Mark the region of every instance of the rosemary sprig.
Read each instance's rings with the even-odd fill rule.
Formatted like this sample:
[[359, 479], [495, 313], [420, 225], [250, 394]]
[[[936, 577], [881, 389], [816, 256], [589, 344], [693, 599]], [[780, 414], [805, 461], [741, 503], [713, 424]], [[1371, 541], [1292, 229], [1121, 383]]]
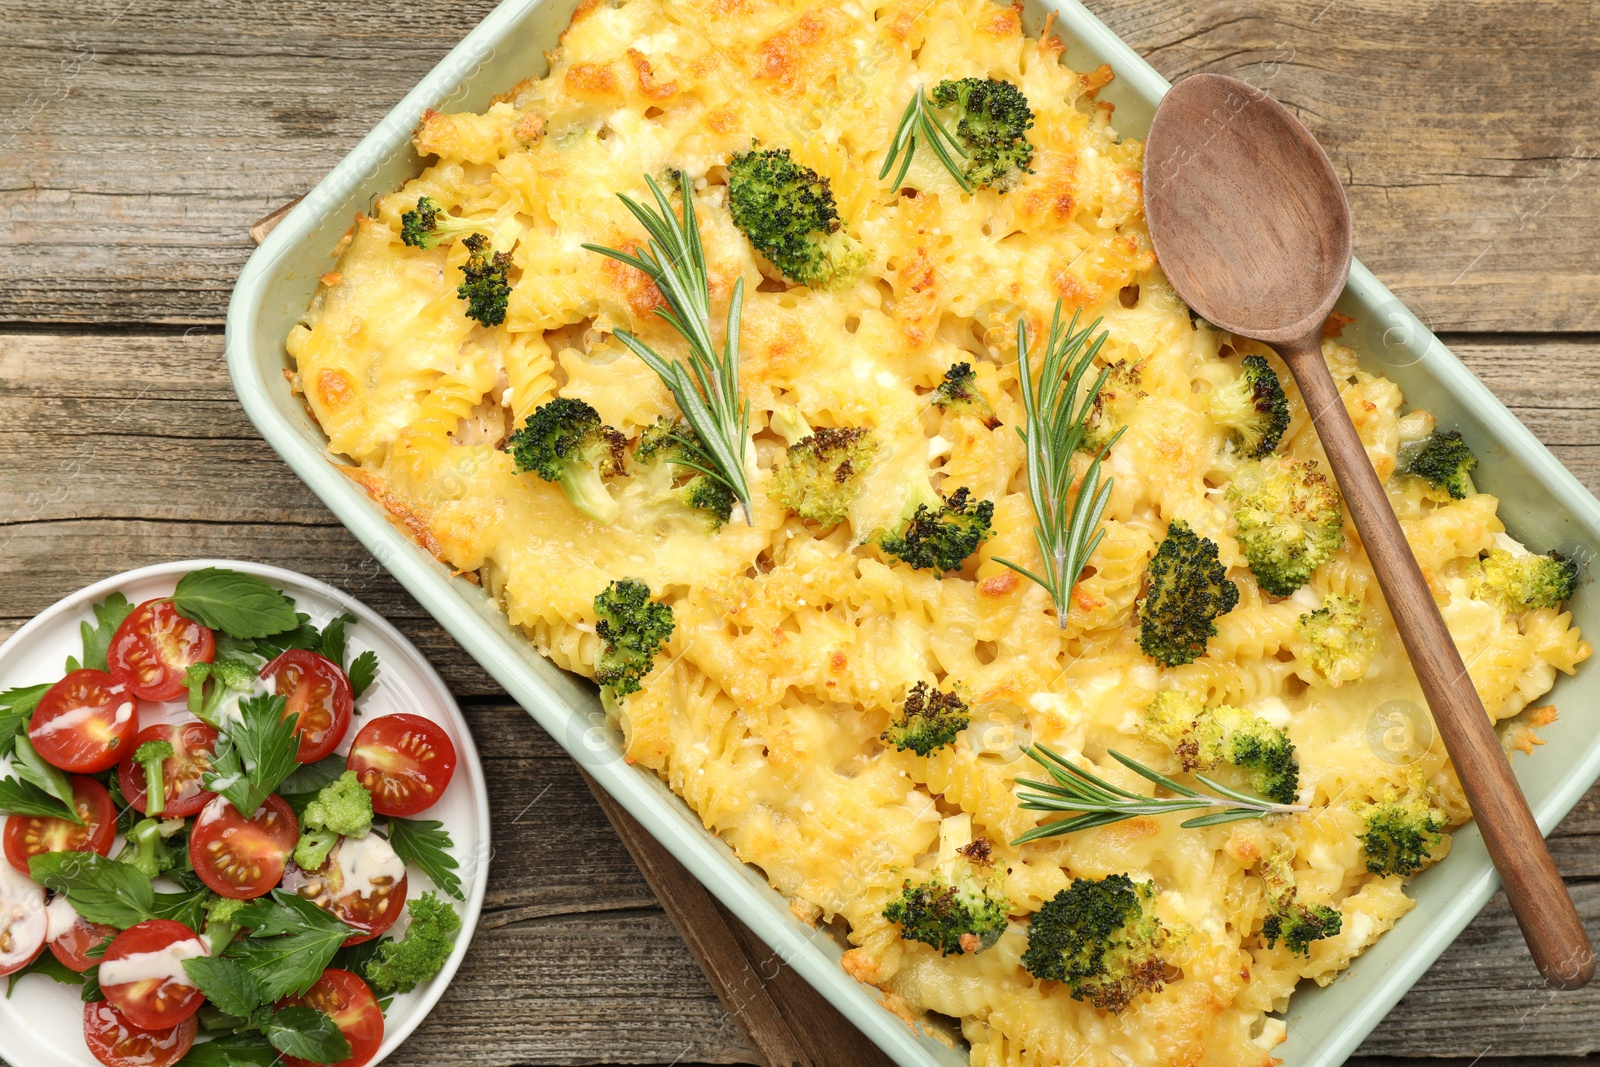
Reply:
[[934, 115], [923, 88], [919, 86], [903, 113], [878, 179], [887, 177], [896, 159], [902, 158], [901, 166], [892, 184], [897, 190], [907, 174], [920, 141], [929, 145], [939, 161], [964, 192], [971, 193], [974, 187], [956, 158], [966, 158], [967, 154], [957, 139]]
[[1123, 432], [1119, 429], [1094, 458], [1083, 477], [1069, 513], [1068, 502], [1072, 481], [1071, 459], [1083, 440], [1094, 401], [1110, 372], [1104, 368], [1090, 389], [1081, 392], [1080, 385], [1108, 334], [1103, 332], [1090, 343], [1090, 338], [1100, 319], [1079, 331], [1077, 311], [1063, 330], [1059, 300], [1052, 319], [1047, 347], [1037, 385], [1033, 382], [1025, 321], [1017, 321], [1017, 347], [1025, 426], [1016, 430], [1025, 443], [1029, 490], [1036, 518], [1035, 533], [1043, 559], [1043, 576], [1005, 558], [996, 560], [1040, 585], [1051, 595], [1061, 628], [1066, 628], [1071, 589], [1105, 532], [1098, 527], [1115, 482], [1100, 479], [1101, 461]]
[[683, 207], [680, 224], [665, 193], [649, 175], [645, 177], [658, 207], [656, 211], [619, 192], [621, 200], [651, 235], [647, 253], [640, 256], [589, 243], [582, 247], [636, 268], [651, 278], [669, 305], [655, 312], [687, 340], [689, 349], [689, 364], [664, 359], [630, 332], [618, 329], [615, 334], [663, 380], [710, 458], [711, 468], [677, 460], [727, 485], [741, 503], [748, 524], [753, 524], [751, 495], [745, 471], [750, 403], [740, 404], [738, 354], [743, 291], [742, 277], [735, 283], [727, 315], [724, 345], [719, 353], [711, 337], [709, 279], [692, 198], [692, 186], [686, 172], [679, 172], [679, 189]]
[[1114, 750], [1108, 754], [1144, 778], [1177, 796], [1153, 797], [1126, 791], [1075, 765], [1041, 744], [1025, 748], [1026, 753], [1048, 771], [1054, 784], [1018, 779], [1017, 784], [1035, 792], [1018, 793], [1019, 807], [1028, 810], [1081, 813], [1072, 818], [1041, 825], [1015, 839], [1016, 844], [1105, 825], [1140, 816], [1209, 808], [1222, 809], [1190, 819], [1180, 825], [1187, 829], [1267, 816], [1308, 811], [1308, 806], [1280, 804], [1233, 790], [1201, 774], [1194, 777], [1217, 795], [1208, 795], [1183, 785]]

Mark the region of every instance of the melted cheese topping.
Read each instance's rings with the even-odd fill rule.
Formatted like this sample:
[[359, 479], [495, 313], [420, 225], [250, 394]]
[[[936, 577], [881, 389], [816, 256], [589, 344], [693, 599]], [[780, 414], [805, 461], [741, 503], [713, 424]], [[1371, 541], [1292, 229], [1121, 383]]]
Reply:
[[[1397, 759], [1378, 708], [1425, 706], [1363, 552], [1354, 538], [1290, 601], [1263, 596], [1244, 563], [1222, 486], [1239, 460], [1207, 413], [1206, 393], [1234, 378], [1240, 353], [1265, 355], [1290, 391], [1292, 423], [1280, 450], [1298, 459], [1323, 457], [1289, 373], [1269, 350], [1193, 322], [1156, 265], [1142, 216], [1141, 143], [1117, 136], [1110, 105], [1095, 101], [1110, 68], [1081, 75], [1060, 64], [1061, 42], [1024, 37], [1018, 10], [977, 1], [618, 0], [581, 5], [547, 76], [521, 83], [481, 115], [427, 113], [415, 140], [432, 165], [356, 223], [303, 322], [287, 340], [299, 387], [348, 473], [441, 562], [480, 581], [539, 649], [563, 668], [592, 675], [598, 649], [593, 598], [616, 577], [638, 577], [673, 605], [677, 629], [642, 690], [611, 711], [631, 760], [657, 771], [744, 860], [759, 866], [803, 918], [843, 921], [849, 973], [890, 993], [892, 1003], [958, 1018], [975, 1064], [1266, 1064], [1285, 1027], [1274, 1018], [1302, 977], [1326, 984], [1412, 906], [1399, 880], [1366, 873], [1358, 807], [1394, 789], [1424, 788], [1456, 824], [1470, 814], [1439, 741], [1425, 735]], [[752, 407], [754, 516], [708, 535], [698, 515], [661, 502], [644, 476], [612, 483], [622, 517], [604, 528], [575, 511], [557, 486], [514, 471], [502, 447], [509, 429], [557, 394], [584, 399], [629, 437], [674, 408], [659, 380], [613, 336], [625, 327], [671, 358], [685, 348], [652, 313], [660, 296], [642, 275], [581, 248], [587, 242], [631, 249], [645, 238], [615, 194], [646, 195], [642, 174], [692, 176], [719, 324], [736, 278], [745, 280], [741, 381]], [[933, 864], [942, 816], [961, 812], [992, 842], [1019, 921], [1076, 878], [1125, 872], [1156, 886], [1156, 912], [1175, 932], [1170, 982], [1113, 1018], [1022, 969], [1023, 921], [982, 954], [940, 956], [882, 917], [910, 869]], [[1177, 687], [1259, 712], [1296, 741], [1307, 817], [1183, 830], [1180, 817], [1144, 818], [1018, 847], [1007, 845], [1041, 818], [1017, 807], [1011, 781], [1031, 767], [1020, 746], [1041, 741], [1129, 788], [1141, 782], [1104, 755], [1111, 746], [1171, 771], [1173, 756], [1139, 735], [1139, 711], [1161, 689]], [[1110, 330], [1100, 362], [1138, 365], [1141, 394], [1128, 399], [1126, 432], [1106, 463], [1115, 483], [1100, 542], [1060, 629], [1043, 592], [994, 560], [1038, 566], [1020, 444], [1015, 322], [1040, 335], [1058, 298]], [[1474, 598], [1470, 570], [1504, 536], [1492, 496], [1443, 500], [1409, 478], [1391, 480], [1391, 497], [1493, 718], [1512, 718], [1591, 652], [1561, 611], [1512, 613]], [[1005, 78], [1024, 90], [1035, 113], [1033, 172], [1010, 191], [963, 195], [924, 148], [901, 195], [876, 179], [902, 109], [916, 86], [967, 75]], [[870, 257], [855, 284], [821, 293], [772, 279], [726, 211], [725, 163], [753, 142], [782, 147], [830, 181], [845, 226]], [[1134, 610], [1148, 560], [1174, 518], [1216, 541], [1242, 596], [1199, 661], [1165, 670], [1138, 651]], [[822, 532], [785, 513], [766, 493], [771, 468], [797, 426], [869, 426], [885, 448], [844, 526]], [[936, 484], [995, 501], [994, 534], [961, 572], [941, 580], [885, 557], [867, 539], [898, 518], [911, 477], [930, 468]], [[462, 315], [459, 241], [426, 252], [401, 245], [400, 217], [422, 195], [475, 220], [514, 258], [506, 323], [487, 330]], [[1380, 623], [1379, 650], [1364, 679], [1335, 687], [1313, 669], [1294, 623], [1333, 594], [1356, 599]], [[1351, 351], [1330, 340], [1323, 349], [1377, 471], [1389, 480], [1400, 441], [1426, 431], [1391, 382], [1360, 370]], [[923, 757], [886, 748], [877, 738], [915, 682], [962, 683], [973, 696], [973, 722], [956, 744]], [[1262, 871], [1269, 855], [1290, 855], [1300, 900], [1337, 906], [1343, 929], [1299, 957], [1259, 936], [1272, 904]], [[930, 406], [928, 394], [953, 362], [969, 361], [1003, 428]]]

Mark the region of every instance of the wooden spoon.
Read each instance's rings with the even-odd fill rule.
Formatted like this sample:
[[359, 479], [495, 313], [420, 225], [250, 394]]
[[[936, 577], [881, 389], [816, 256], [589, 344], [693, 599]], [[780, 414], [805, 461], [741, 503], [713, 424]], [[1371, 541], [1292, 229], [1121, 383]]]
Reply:
[[1223, 330], [1271, 344], [1291, 368], [1530, 950], [1545, 981], [1556, 989], [1576, 989], [1590, 982], [1596, 963], [1593, 949], [1486, 713], [1324, 362], [1320, 345], [1322, 325], [1345, 286], [1352, 255], [1352, 226], [1348, 205], [1333, 166], [1314, 138], [1282, 105], [1244, 81], [1203, 73], [1181, 81], [1170, 90], [1155, 113], [1146, 147], [1144, 186], [1149, 229], [1160, 264], [1188, 306]]

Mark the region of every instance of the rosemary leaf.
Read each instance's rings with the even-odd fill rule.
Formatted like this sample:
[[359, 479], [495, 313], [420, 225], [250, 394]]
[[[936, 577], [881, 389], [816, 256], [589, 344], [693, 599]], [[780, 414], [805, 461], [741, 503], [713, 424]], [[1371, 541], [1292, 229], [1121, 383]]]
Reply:
[[880, 180], [887, 177], [897, 158], [902, 161], [892, 186], [898, 189], [906, 177], [919, 144], [926, 144], [963, 192], [973, 193], [973, 187], [958, 159], [965, 159], [967, 154], [958, 140], [934, 115], [923, 89], [919, 86], [904, 111], [879, 176]]

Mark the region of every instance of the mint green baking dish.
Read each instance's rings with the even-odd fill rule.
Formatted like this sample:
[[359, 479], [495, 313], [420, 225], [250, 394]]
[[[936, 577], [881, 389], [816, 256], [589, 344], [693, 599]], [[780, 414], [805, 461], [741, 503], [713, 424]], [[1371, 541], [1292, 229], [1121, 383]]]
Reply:
[[[483, 109], [494, 94], [545, 68], [542, 52], [555, 46], [576, 0], [506, 0], [460, 43], [285, 219], [249, 260], [234, 291], [227, 320], [226, 347], [232, 382], [248, 415], [267, 440], [340, 519], [512, 696], [725, 904], [896, 1062], [907, 1067], [960, 1067], [967, 1056], [911, 1029], [881, 1006], [880, 993], [849, 978], [839, 966], [840, 944], [797, 920], [760, 874], [741, 863], [654, 774], [625, 764], [593, 691], [542, 658], [476, 585], [460, 580], [397, 530], [359, 488], [336, 470], [325, 450], [325, 438], [286, 385], [284, 339], [308, 303], [339, 236], [376, 195], [392, 191], [421, 168], [409, 139], [424, 109]], [[1514, 536], [1540, 549], [1558, 547], [1587, 561], [1600, 551], [1600, 504], [1433, 335], [1358, 262], [1337, 309], [1357, 320], [1344, 334], [1370, 370], [1394, 379], [1409, 397], [1460, 429], [1482, 458], [1477, 484], [1503, 501], [1502, 516]], [[1303, 986], [1286, 1017], [1288, 1040], [1275, 1051], [1291, 1067], [1331, 1067], [1342, 1062], [1489, 900], [1499, 883], [1478, 833], [1470, 825], [1456, 833], [1451, 855], [1413, 883], [1418, 906], [1327, 989]], [[1600, 667], [1560, 680], [1552, 697], [1563, 711], [1545, 746], [1517, 765], [1540, 826], [1548, 833], [1600, 775]], [[1053, 10], [1069, 64], [1082, 71], [1109, 62], [1118, 77], [1102, 96], [1117, 105], [1116, 122], [1123, 135], [1141, 136], [1168, 83], [1076, 0], [1032, 0], [1025, 15], [1034, 33]], [[1585, 587], [1571, 605], [1586, 632], [1600, 632], [1600, 597]]]

